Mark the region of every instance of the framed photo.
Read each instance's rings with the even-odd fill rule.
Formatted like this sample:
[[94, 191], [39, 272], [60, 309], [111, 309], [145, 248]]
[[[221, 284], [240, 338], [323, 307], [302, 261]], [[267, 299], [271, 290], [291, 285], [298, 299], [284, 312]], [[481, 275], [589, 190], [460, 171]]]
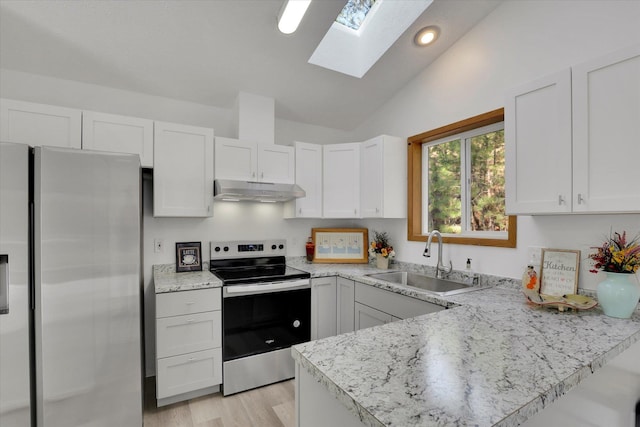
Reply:
[[176, 245], [176, 272], [202, 271], [201, 254], [201, 242], [178, 242]]
[[314, 263], [368, 263], [368, 228], [312, 228], [312, 236], [315, 246]]
[[579, 272], [580, 254], [580, 250], [547, 249], [545, 247], [542, 251], [542, 259], [540, 269], [540, 293], [545, 295], [560, 296], [577, 293]]

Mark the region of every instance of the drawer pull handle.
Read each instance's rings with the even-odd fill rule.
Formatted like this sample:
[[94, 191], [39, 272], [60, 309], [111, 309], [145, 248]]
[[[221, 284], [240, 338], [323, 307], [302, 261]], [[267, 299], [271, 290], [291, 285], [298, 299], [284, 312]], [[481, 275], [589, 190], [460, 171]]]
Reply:
[[196, 303], [194, 302], [187, 302], [184, 304], [188, 305], [192, 305]]
[[188, 319], [187, 318], [186, 323], [192, 323], [196, 320], [192, 319]]
[[192, 357], [188, 359], [189, 362], [197, 360], [197, 358], [193, 357]]

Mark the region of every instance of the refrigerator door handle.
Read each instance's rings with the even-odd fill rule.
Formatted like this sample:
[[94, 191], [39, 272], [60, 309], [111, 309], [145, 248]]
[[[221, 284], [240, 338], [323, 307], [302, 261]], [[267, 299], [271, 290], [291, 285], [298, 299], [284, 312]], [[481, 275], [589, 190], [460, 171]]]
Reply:
[[9, 300], [8, 296], [9, 290], [9, 270], [8, 255], [0, 255], [0, 315], [9, 313]]

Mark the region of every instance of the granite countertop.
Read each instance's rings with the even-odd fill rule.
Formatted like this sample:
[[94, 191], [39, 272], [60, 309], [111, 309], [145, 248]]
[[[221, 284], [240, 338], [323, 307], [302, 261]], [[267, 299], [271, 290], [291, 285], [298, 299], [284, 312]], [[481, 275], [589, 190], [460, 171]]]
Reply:
[[163, 265], [153, 265], [153, 275], [155, 290], [156, 294], [208, 288], [222, 287], [222, 281], [207, 270], [190, 272], [183, 272], [177, 273], [175, 269], [175, 264], [167, 264]]
[[292, 266], [309, 271], [313, 277], [338, 275], [447, 306], [448, 310], [294, 346], [291, 351], [294, 359], [367, 426], [447, 426], [451, 425], [516, 426], [553, 401], [640, 339], [640, 314], [637, 310], [631, 320], [606, 317], [599, 308], [578, 312], [560, 312], [527, 304], [515, 281], [482, 278], [495, 286], [489, 288], [447, 297], [433, 297], [418, 290], [408, 290], [361, 276], [378, 270], [369, 266], [317, 265], [291, 262]]

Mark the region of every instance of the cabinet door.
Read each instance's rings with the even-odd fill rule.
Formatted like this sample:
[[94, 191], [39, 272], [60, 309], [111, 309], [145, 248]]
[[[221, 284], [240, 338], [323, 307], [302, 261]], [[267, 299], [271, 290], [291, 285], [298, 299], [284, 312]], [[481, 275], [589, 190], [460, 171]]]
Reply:
[[153, 121], [151, 120], [96, 112], [84, 111], [82, 117], [82, 148], [103, 151], [137, 154], [140, 156], [141, 166], [149, 168], [153, 167]]
[[407, 214], [407, 144], [402, 138], [386, 135], [382, 135], [361, 143], [361, 205], [362, 217], [401, 218], [406, 218]]
[[305, 192], [306, 196], [287, 203], [287, 210], [293, 212], [286, 212], [287, 217], [303, 217], [318, 218], [322, 217], [322, 145], [311, 144], [300, 142], [295, 142], [295, 183], [301, 187]]
[[393, 316], [363, 304], [357, 302], [354, 304], [355, 314], [355, 330], [358, 330], [381, 325], [388, 323], [393, 321]]
[[355, 284], [353, 280], [345, 279], [341, 277], [337, 277], [337, 334], [345, 333], [354, 331], [354, 306]]
[[566, 70], [526, 84], [509, 91], [505, 103], [505, 149], [506, 161], [505, 168], [506, 210], [508, 214], [537, 214], [570, 212], [572, 191], [571, 174], [572, 137], [571, 132], [571, 71]]
[[348, 143], [323, 146], [323, 218], [356, 218], [360, 216], [360, 143]]
[[293, 184], [295, 181], [295, 155], [293, 147], [270, 144], [258, 145], [258, 180], [262, 182], [275, 183], [280, 183]]
[[81, 111], [69, 108], [4, 99], [0, 99], [0, 140], [7, 142], [23, 143], [32, 146], [50, 146], [81, 149]]
[[573, 186], [573, 211], [578, 212], [640, 212], [640, 191], [638, 187], [640, 180], [640, 73], [640, 44], [591, 61], [573, 68]]
[[376, 138], [362, 143], [361, 152], [361, 210], [363, 218], [368, 218], [383, 217], [383, 208], [384, 176], [387, 170], [384, 166], [383, 151], [384, 147], [382, 138]]
[[154, 197], [154, 216], [181, 217], [203, 217], [212, 216], [213, 190], [213, 129], [189, 126], [171, 123], [155, 122], [154, 161], [153, 177]]
[[223, 179], [249, 181], [257, 181], [257, 167], [258, 161], [257, 144], [251, 143], [229, 138], [216, 137], [215, 148], [215, 179]]
[[314, 340], [336, 335], [337, 330], [336, 323], [336, 277], [325, 277], [323, 278], [316, 278], [311, 280], [311, 339]]

